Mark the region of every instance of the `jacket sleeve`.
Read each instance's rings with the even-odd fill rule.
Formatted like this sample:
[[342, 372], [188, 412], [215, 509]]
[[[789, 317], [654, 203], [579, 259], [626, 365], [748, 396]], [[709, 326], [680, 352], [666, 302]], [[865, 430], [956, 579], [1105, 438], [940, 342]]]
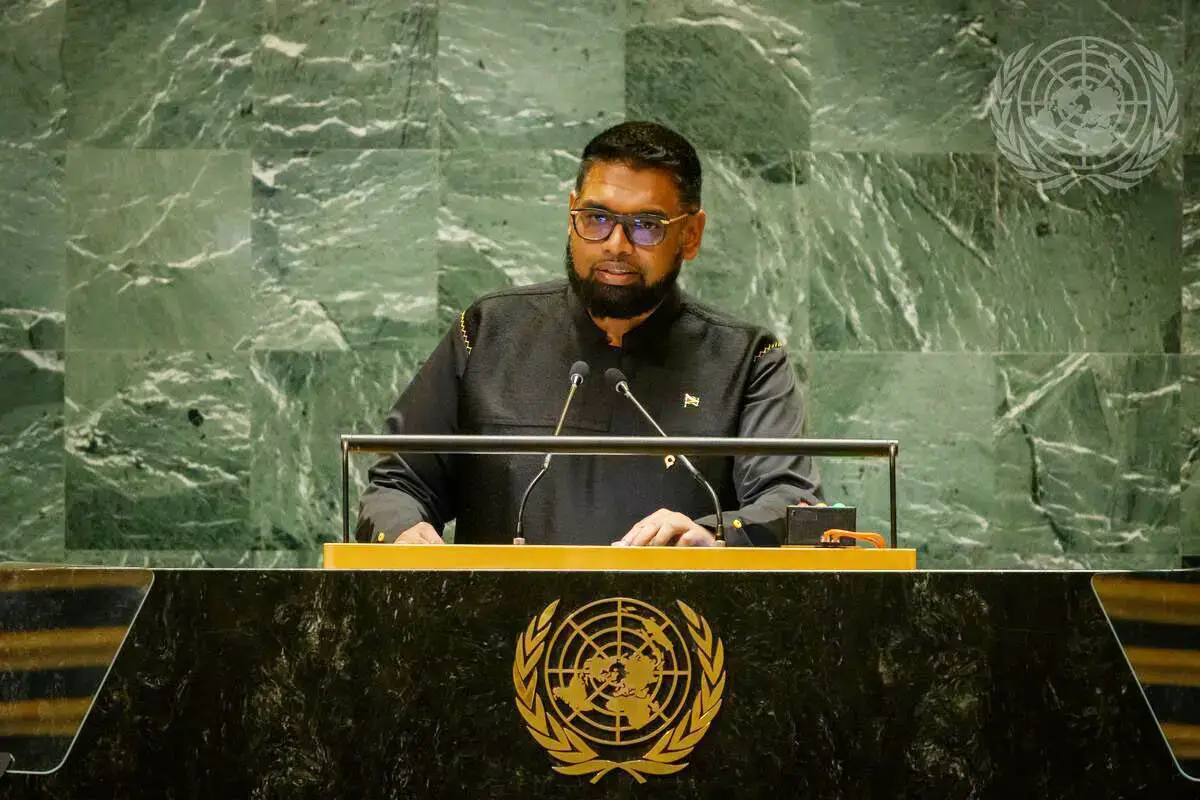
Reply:
[[[380, 459], [369, 470], [369, 485], [361, 497], [355, 537], [358, 541], [378, 541], [380, 532], [389, 543], [410, 527], [422, 521], [428, 522], [441, 534], [445, 526], [455, 515], [455, 464], [453, 456], [445, 454], [390, 454]], [[450, 329], [393, 406], [386, 419], [383, 432], [387, 434], [453, 435], [459, 432], [458, 417], [459, 385], [466, 363], [465, 329], [457, 322]]]
[[[810, 456], [736, 456], [734, 460], [733, 473], [740, 508], [728, 511], [722, 508], [727, 542], [732, 546], [778, 546], [784, 542], [786, 507], [804, 502], [814, 504], [822, 499], [817, 467]], [[738, 438], [795, 438], [804, 435], [805, 409], [801, 391], [784, 348], [777, 348], [769, 351], [755, 362], [748, 382], [738, 429]], [[701, 525], [715, 530], [715, 514], [696, 520]], [[740, 530], [732, 525], [735, 519], [740, 521]]]

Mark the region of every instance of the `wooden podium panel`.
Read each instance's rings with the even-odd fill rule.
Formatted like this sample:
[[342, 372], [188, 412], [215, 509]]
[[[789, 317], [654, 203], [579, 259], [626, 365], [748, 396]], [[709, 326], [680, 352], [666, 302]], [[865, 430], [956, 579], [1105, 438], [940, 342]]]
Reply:
[[451, 570], [635, 571], [809, 571], [916, 570], [916, 551], [912, 549], [834, 548], [798, 547], [774, 548], [733, 547], [702, 548], [521, 545], [408, 545], [361, 543], [326, 543], [324, 547], [323, 566], [327, 569]]

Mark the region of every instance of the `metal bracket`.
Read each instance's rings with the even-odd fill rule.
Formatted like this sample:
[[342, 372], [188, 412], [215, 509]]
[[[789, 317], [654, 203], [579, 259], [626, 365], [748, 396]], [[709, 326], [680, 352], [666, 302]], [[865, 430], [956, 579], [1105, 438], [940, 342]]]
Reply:
[[342, 492], [342, 541], [350, 543], [350, 477], [349, 456], [351, 452], [393, 453], [532, 454], [559, 453], [581, 455], [650, 455], [662, 457], [666, 453], [690, 453], [698, 455], [803, 455], [862, 458], [887, 458], [889, 463], [890, 541], [893, 548], [898, 547], [896, 468], [899, 445], [896, 440], [683, 437], [622, 437], [588, 436], [574, 437], [467, 435], [366, 435], [344, 434], [340, 436]]
[[888, 458], [889, 462], [889, 468], [890, 542], [893, 549], [898, 548], [897, 517], [897, 463], [898, 443], [892, 441], [889, 446]]

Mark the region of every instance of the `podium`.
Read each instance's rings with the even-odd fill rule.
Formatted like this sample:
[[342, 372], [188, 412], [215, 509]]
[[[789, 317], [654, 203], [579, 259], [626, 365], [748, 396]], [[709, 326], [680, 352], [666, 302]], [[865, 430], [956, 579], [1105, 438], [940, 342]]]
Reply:
[[328, 569], [474, 570], [648, 571], [809, 571], [916, 570], [916, 550], [910, 549], [851, 547], [786, 547], [780, 548], [716, 547], [712, 548], [515, 545], [409, 545], [354, 543], [325, 543], [323, 550], [323, 566]]
[[[65, 761], [52, 773], [0, 775], [0, 798], [169, 800], [202, 797], [558, 798], [843, 797], [1195, 797], [1196, 785], [1179, 773], [1085, 572], [947, 572], [911, 570], [912, 551], [699, 550], [598, 548], [333, 545], [324, 570], [158, 570]], [[59, 592], [46, 602], [100, 619], [93, 593], [80, 602]]]

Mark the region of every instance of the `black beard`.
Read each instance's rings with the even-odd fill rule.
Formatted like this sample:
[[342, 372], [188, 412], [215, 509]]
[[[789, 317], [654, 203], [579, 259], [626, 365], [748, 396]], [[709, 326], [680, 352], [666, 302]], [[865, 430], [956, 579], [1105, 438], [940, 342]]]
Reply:
[[577, 273], [568, 240], [565, 258], [566, 273], [571, 287], [585, 308], [596, 318], [629, 319], [642, 315], [654, 309], [663, 301], [677, 281], [682, 266], [682, 252], [677, 252], [672, 270], [657, 283], [647, 284], [641, 275], [636, 283], [625, 286], [615, 286], [598, 281], [593, 273], [586, 278], [581, 278]]

